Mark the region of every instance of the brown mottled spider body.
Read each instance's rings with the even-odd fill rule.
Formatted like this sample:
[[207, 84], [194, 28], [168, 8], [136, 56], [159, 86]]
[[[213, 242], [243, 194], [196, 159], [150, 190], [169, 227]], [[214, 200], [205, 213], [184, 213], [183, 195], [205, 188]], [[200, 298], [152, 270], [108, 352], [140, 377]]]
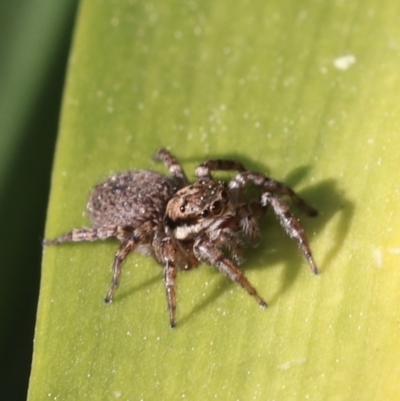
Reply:
[[[232, 280], [237, 282], [263, 307], [268, 306], [237, 266], [242, 261], [242, 249], [245, 242], [255, 243], [259, 236], [258, 221], [271, 206], [286, 233], [297, 241], [314, 274], [319, 272], [312, 255], [304, 230], [281, 196], [288, 196], [310, 216], [314, 216], [318, 213], [309, 206], [290, 188], [259, 173], [246, 171], [241, 163], [231, 160], [209, 160], [199, 165], [195, 171], [197, 182], [190, 184], [181, 166], [175, 157], [164, 148], [155, 153], [155, 159], [162, 161], [169, 170], [171, 178], [152, 171], [140, 170], [129, 171], [114, 175], [97, 185], [90, 194], [87, 206], [88, 215], [92, 223], [92, 228], [75, 229], [53, 240], [45, 240], [44, 245], [54, 245], [72, 241], [76, 242], [102, 240], [113, 237], [122, 242], [114, 257], [112, 282], [104, 302], [110, 303], [120, 281], [122, 264], [131, 251], [135, 251], [155, 258], [163, 268], [169, 313], [170, 326], [174, 327], [176, 323], [176, 277], [178, 269], [188, 270], [204, 263], [216, 268]], [[210, 172], [215, 170], [238, 171], [237, 175], [228, 183], [214, 180]], [[261, 195], [249, 200], [244, 196], [245, 188], [249, 183], [260, 189]]]

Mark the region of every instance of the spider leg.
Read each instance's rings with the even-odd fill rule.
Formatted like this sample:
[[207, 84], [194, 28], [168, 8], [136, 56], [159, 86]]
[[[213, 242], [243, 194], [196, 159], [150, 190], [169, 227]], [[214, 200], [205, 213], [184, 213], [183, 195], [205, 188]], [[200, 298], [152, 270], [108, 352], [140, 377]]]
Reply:
[[158, 161], [162, 161], [169, 170], [170, 174], [174, 177], [180, 186], [181, 187], [188, 185], [189, 181], [181, 165], [176, 158], [176, 157], [171, 154], [168, 150], [162, 148], [157, 150], [153, 158], [153, 159]]
[[281, 225], [290, 237], [298, 241], [300, 248], [308, 262], [311, 269], [314, 274], [319, 274], [319, 270], [315, 262], [304, 230], [298, 220], [291, 211], [288, 205], [281, 200], [278, 196], [270, 193], [264, 193], [261, 198], [261, 204], [266, 207], [270, 205], [273, 209], [279, 220]]
[[129, 254], [133, 251], [137, 244], [137, 242], [134, 238], [130, 238], [130, 239], [122, 243], [119, 248], [114, 258], [113, 268], [112, 269], [113, 273], [110, 288], [104, 300], [105, 303], [111, 303], [115, 292], [119, 285], [121, 274], [122, 268], [122, 264]]
[[231, 160], [211, 159], [199, 165], [195, 170], [195, 174], [198, 179], [212, 179], [211, 171], [219, 170], [224, 171], [238, 171], [242, 172], [246, 171], [245, 167], [241, 163], [237, 161]]
[[310, 206], [288, 186], [278, 181], [276, 181], [260, 173], [250, 172], [242, 172], [238, 174], [230, 181], [229, 186], [232, 195], [234, 199], [239, 198], [239, 196], [248, 182], [252, 183], [257, 186], [270, 193], [289, 196], [295, 204], [296, 203], [300, 207], [310, 216], [317, 216], [318, 212], [314, 208]]
[[177, 269], [175, 263], [166, 263], [163, 270], [164, 276], [164, 284], [166, 292], [169, 315], [170, 328], [174, 328], [176, 325], [176, 283]]
[[177, 267], [176, 250], [172, 242], [170, 237], [161, 238], [156, 236], [153, 243], [153, 247], [155, 250], [155, 256], [157, 260], [163, 267], [163, 273], [164, 285], [166, 293], [168, 306], [170, 327], [173, 328], [176, 326], [176, 285]]
[[44, 240], [42, 244], [46, 246], [53, 245], [57, 245], [70, 242], [79, 242], [100, 240], [104, 240], [113, 237], [117, 238], [121, 242], [131, 235], [132, 230], [128, 227], [120, 226], [103, 226], [105, 227], [93, 228], [85, 228], [75, 229], [60, 236], [54, 239], [50, 240]]
[[217, 248], [214, 247], [212, 243], [204, 239], [197, 241], [194, 245], [194, 252], [199, 261], [201, 261], [211, 266], [215, 267], [222, 273], [235, 282], [239, 283], [257, 302], [260, 306], [265, 307], [267, 306], [266, 301], [260, 296], [241, 270]]
[[267, 209], [261, 206], [259, 201], [252, 200], [247, 204], [244, 203], [237, 206], [236, 210], [241, 230], [242, 230], [253, 245], [257, 244], [260, 237], [260, 233], [258, 223], [258, 219], [262, 217], [265, 213]]

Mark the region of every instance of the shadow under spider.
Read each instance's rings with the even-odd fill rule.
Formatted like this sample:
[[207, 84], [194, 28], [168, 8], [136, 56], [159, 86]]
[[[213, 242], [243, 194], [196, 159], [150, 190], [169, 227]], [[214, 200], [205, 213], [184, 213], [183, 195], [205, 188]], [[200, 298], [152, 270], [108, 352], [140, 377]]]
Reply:
[[121, 287], [120, 290], [115, 296], [115, 300], [114, 298], [113, 303], [124, 300], [124, 299], [129, 298], [134, 295], [134, 294], [147, 288], [153, 286], [163, 280], [162, 270], [159, 270], [154, 276], [124, 291]]

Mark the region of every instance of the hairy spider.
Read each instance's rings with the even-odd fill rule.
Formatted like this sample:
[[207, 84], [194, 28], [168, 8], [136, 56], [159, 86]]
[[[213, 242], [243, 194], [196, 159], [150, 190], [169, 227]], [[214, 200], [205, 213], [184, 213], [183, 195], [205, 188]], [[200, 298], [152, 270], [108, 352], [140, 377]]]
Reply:
[[[237, 282], [264, 308], [267, 304], [237, 266], [242, 261], [242, 248], [245, 243], [256, 244], [259, 234], [258, 221], [271, 206], [288, 236], [296, 240], [313, 273], [319, 273], [302, 226], [281, 197], [286, 195], [310, 216], [318, 215], [316, 210], [309, 206], [289, 187], [260, 173], [247, 171], [242, 164], [234, 160], [209, 160], [199, 165], [194, 172], [198, 180], [190, 185], [181, 165], [167, 149], [159, 149], [153, 159], [162, 161], [169, 170], [171, 178], [152, 171], [140, 170], [128, 171], [111, 176], [96, 186], [91, 192], [87, 205], [88, 215], [93, 227], [75, 229], [53, 240], [45, 240], [44, 245], [54, 245], [70, 242], [102, 240], [113, 237], [122, 242], [114, 257], [112, 281], [104, 302], [110, 303], [120, 282], [122, 263], [133, 250], [152, 257], [162, 266], [168, 306], [170, 327], [174, 327], [176, 323], [176, 278], [178, 269], [189, 270], [203, 263], [213, 266], [232, 280]], [[210, 173], [215, 170], [238, 171], [237, 175], [229, 182], [215, 181]], [[244, 192], [247, 183], [259, 188], [260, 195], [250, 200], [246, 199]]]

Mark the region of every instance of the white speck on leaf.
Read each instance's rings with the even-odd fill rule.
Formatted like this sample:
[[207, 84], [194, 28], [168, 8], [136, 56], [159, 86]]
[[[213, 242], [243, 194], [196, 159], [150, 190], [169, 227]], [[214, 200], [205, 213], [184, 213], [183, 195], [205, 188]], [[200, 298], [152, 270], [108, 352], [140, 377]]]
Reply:
[[304, 364], [307, 360], [307, 358], [303, 357], [304, 358], [293, 359], [295, 360], [288, 361], [284, 363], [277, 365], [277, 368], [281, 370], [286, 370], [294, 366]]
[[336, 68], [340, 70], [346, 70], [354, 64], [355, 64], [356, 60], [356, 58], [354, 55], [350, 54], [342, 56], [335, 58], [333, 62], [333, 63]]
[[372, 248], [373, 258], [377, 267], [383, 267], [383, 263], [382, 252], [380, 248]]

